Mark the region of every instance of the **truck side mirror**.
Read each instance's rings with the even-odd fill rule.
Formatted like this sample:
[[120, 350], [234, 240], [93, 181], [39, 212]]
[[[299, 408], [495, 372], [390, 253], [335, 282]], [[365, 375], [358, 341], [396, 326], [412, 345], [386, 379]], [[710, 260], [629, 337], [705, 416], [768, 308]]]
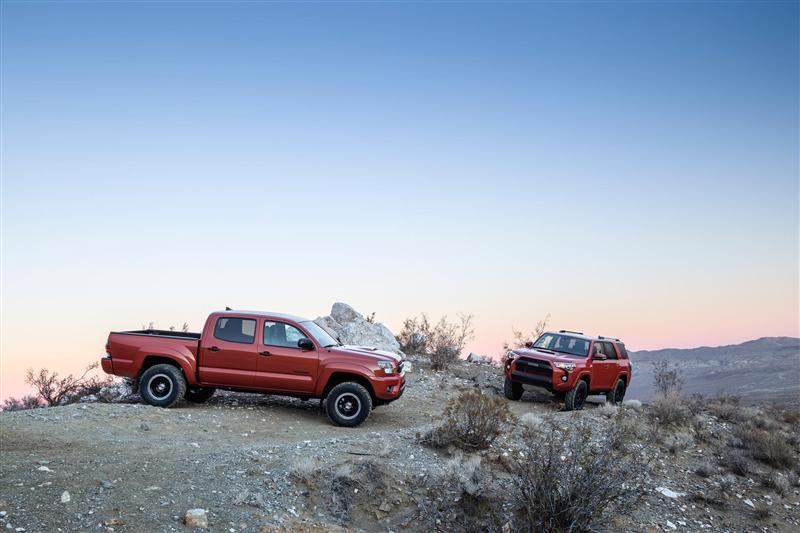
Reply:
[[524, 346], [529, 349], [533, 348], [533, 345], [534, 343], [530, 341], [526, 342], [525, 342]]
[[313, 350], [314, 346], [311, 340], [307, 338], [302, 338], [297, 341], [298, 348], [305, 350]]

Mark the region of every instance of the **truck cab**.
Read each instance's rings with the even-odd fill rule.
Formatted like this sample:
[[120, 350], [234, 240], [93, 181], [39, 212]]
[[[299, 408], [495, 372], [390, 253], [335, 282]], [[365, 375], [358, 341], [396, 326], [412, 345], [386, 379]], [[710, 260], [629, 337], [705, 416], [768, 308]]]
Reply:
[[587, 396], [595, 394], [605, 394], [608, 402], [614, 404], [622, 402], [631, 379], [632, 369], [624, 343], [617, 338], [600, 336], [592, 337], [579, 332], [561, 330], [557, 332], [546, 332], [535, 341], [522, 348], [509, 351], [505, 361], [505, 377], [504, 388], [505, 396], [512, 400], [519, 400], [522, 396], [526, 385], [544, 388], [563, 401], [567, 410], [578, 410], [583, 408]]

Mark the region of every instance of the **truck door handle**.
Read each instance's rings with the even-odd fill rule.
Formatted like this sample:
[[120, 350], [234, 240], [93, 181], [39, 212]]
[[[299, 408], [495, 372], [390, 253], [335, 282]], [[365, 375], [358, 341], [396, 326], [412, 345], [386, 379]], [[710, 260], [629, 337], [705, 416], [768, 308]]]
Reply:
[[265, 356], [269, 356], [272, 355], [271, 352], [264, 350], [266, 351], [261, 351], [260, 350], [259, 355]]
[[212, 352], [220, 351], [220, 348], [216, 346], [211, 346], [209, 349], [209, 351], [214, 351]]

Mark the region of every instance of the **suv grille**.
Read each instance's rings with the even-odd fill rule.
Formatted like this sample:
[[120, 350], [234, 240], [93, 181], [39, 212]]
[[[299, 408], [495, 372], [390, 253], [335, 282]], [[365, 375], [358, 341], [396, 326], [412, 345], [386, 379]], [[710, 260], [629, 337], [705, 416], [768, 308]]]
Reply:
[[552, 376], [552, 366], [546, 361], [524, 358], [519, 358], [516, 362], [516, 370], [525, 373], [543, 376]]

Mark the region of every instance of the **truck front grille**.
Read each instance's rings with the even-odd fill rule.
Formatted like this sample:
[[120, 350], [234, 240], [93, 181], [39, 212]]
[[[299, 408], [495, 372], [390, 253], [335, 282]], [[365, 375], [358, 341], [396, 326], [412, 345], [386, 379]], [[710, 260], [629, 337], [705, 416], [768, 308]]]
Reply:
[[520, 372], [541, 376], [552, 377], [552, 367], [548, 362], [540, 360], [524, 358], [519, 358], [516, 363], [516, 370]]

